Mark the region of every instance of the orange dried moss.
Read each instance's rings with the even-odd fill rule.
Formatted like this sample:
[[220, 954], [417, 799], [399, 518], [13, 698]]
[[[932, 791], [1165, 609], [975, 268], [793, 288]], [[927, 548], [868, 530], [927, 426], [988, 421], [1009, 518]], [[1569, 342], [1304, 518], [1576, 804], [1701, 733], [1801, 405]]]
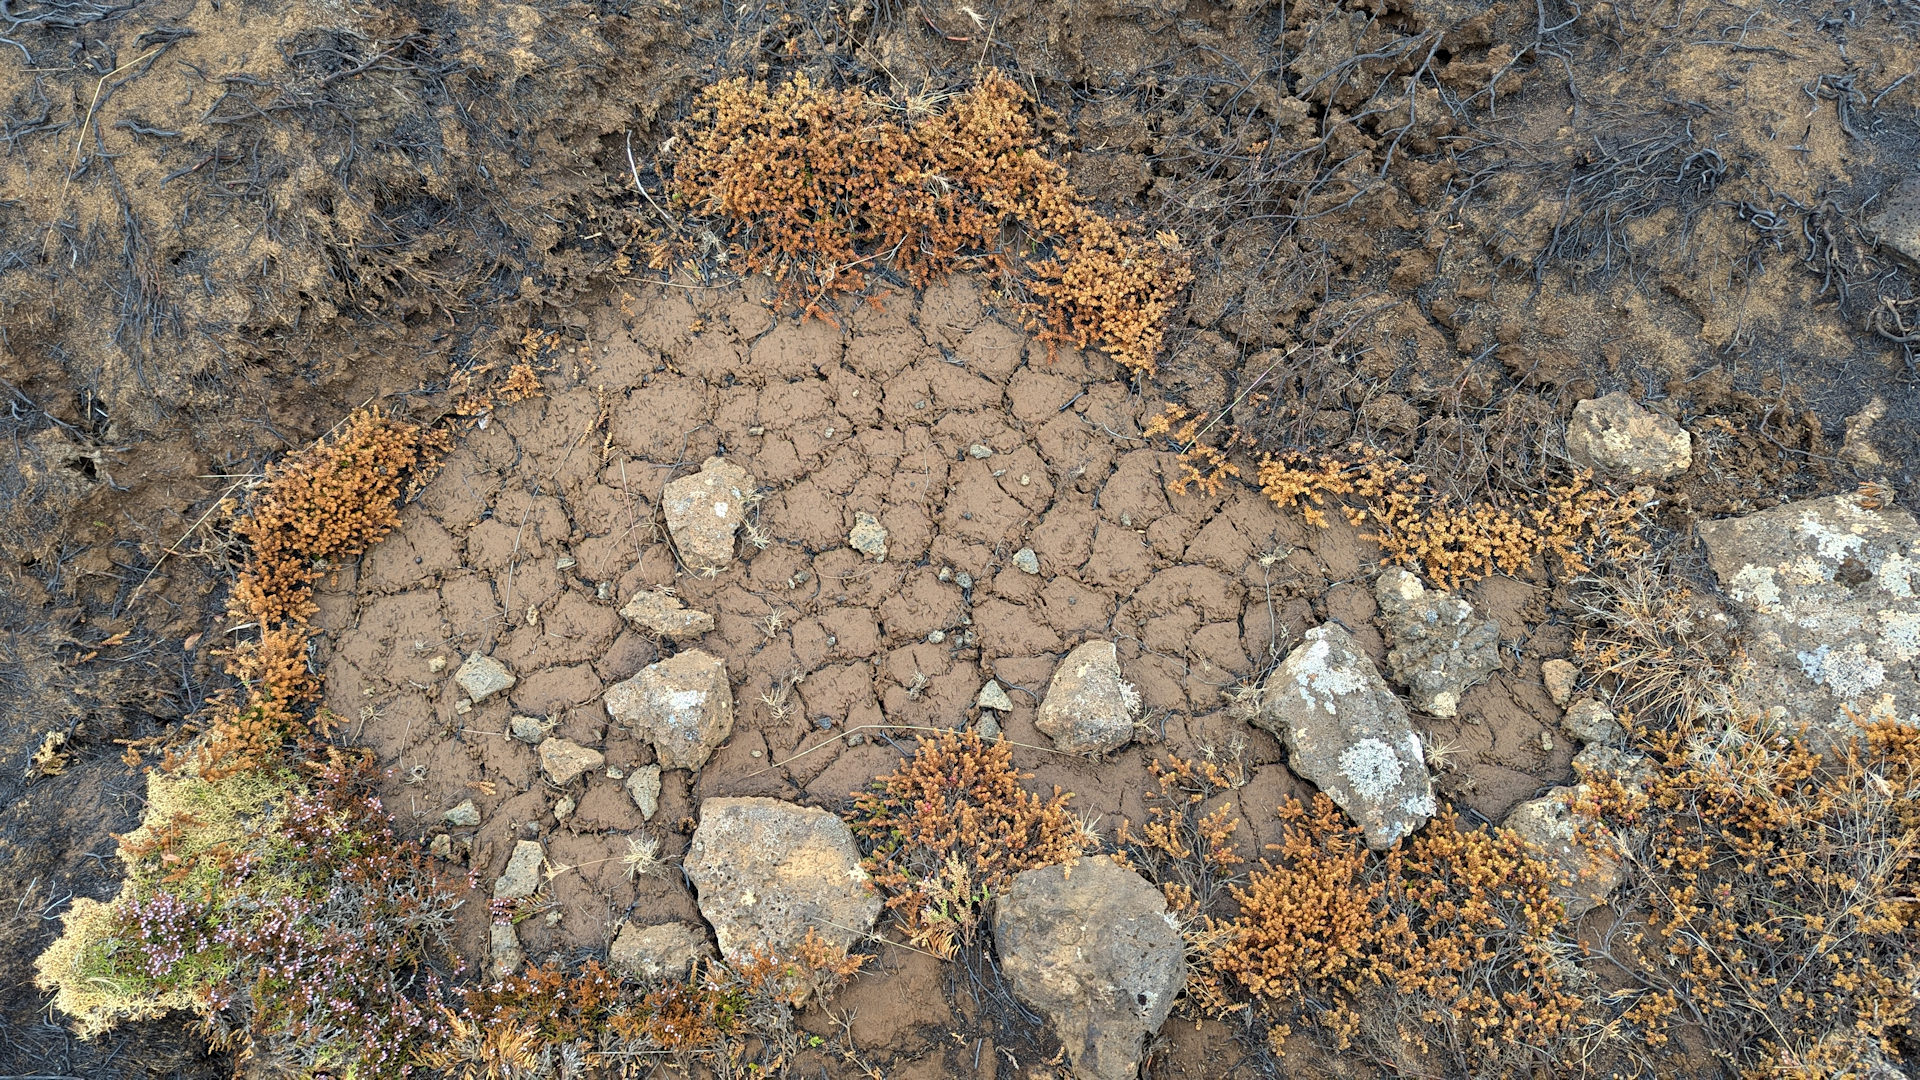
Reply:
[[[826, 294], [863, 287], [878, 264], [891, 265], [917, 287], [959, 269], [972, 267], [1017, 274], [1037, 298], [1036, 325], [1048, 340], [1103, 348], [1127, 368], [1151, 373], [1174, 297], [1190, 278], [1177, 236], [1146, 236], [1093, 210], [1068, 182], [1064, 169], [1043, 157], [1025, 92], [1003, 75], [991, 72], [980, 84], [916, 120], [897, 118], [884, 101], [858, 88], [838, 90], [817, 86], [803, 74], [779, 88], [742, 79], [725, 80], [703, 93], [673, 161], [673, 198], [699, 213], [728, 218], [737, 239], [731, 253], [748, 272], [767, 272], [781, 283], [783, 299], [817, 313]], [[1023, 242], [1010, 245], [1009, 226], [1024, 230]]]

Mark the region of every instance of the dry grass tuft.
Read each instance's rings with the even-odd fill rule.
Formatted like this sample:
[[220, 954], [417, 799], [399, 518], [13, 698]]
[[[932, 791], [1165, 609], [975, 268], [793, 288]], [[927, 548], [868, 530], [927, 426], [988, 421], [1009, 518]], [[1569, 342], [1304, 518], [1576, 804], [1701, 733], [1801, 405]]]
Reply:
[[[732, 78], [711, 87], [701, 97], [673, 161], [673, 199], [701, 214], [724, 218], [736, 239], [729, 256], [750, 272], [767, 272], [780, 283], [783, 300], [826, 318], [819, 302], [831, 293], [862, 288], [882, 263], [901, 272], [916, 288], [963, 267], [1014, 273], [1040, 302], [1032, 307], [1035, 325], [1049, 340], [1102, 348], [1130, 370], [1152, 372], [1175, 296], [1190, 278], [1177, 236], [1165, 233], [1150, 238], [1093, 210], [1068, 182], [1064, 168], [1045, 159], [1025, 92], [1007, 77], [991, 72], [978, 86], [948, 98], [940, 110], [917, 110], [905, 118], [860, 87], [838, 90], [816, 85], [803, 74], [781, 87]], [[670, 245], [655, 252], [656, 267], [672, 259]]]

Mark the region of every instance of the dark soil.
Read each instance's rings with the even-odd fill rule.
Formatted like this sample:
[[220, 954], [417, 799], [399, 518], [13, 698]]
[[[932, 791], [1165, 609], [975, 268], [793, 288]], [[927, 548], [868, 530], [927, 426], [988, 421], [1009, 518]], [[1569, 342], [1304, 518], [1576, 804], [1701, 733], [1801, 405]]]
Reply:
[[[1908, 3], [1357, 2], [951, 3], [578, 4], [16, 0], [0, 15], [0, 754], [0, 1075], [212, 1075], [232, 1070], [173, 1022], [134, 1026], [81, 1045], [48, 1017], [29, 970], [71, 895], [108, 896], [117, 885], [111, 841], [139, 812], [139, 758], [191, 733], [191, 716], [219, 681], [220, 605], [238, 555], [223, 538], [221, 500], [363, 402], [438, 417], [507, 366], [529, 327], [557, 334], [549, 399], [505, 409], [454, 454], [486, 483], [472, 508], [422, 500], [401, 533], [330, 601], [349, 622], [393, 589], [447, 590], [452, 575], [484, 569], [469, 521], [605, 487], [612, 458], [671, 465], [724, 443], [776, 488], [763, 513], [775, 544], [752, 560], [819, 573], [866, 483], [901, 552], [848, 600], [768, 603], [736, 580], [695, 584], [751, 677], [738, 693], [771, 760], [804, 741], [748, 704], [791, 666], [809, 670], [807, 711], [955, 718], [984, 670], [1037, 691], [1052, 656], [1095, 627], [1074, 605], [1000, 569], [1014, 534], [1058, 518], [1059, 553], [1033, 538], [1057, 590], [1085, 589], [1107, 623], [1125, 629], [1169, 749], [1217, 744], [1215, 688], [1259, 670], [1285, 635], [1326, 616], [1369, 619], [1365, 545], [1273, 511], [1249, 489], [1168, 501], [1168, 447], [1140, 440], [1140, 425], [1165, 399], [1228, 416], [1266, 449], [1369, 441], [1415, 459], [1467, 496], [1537, 487], [1576, 400], [1627, 388], [1696, 433], [1696, 466], [1659, 493], [1662, 536], [1682, 544], [1695, 520], [1879, 479], [1907, 504], [1920, 499], [1920, 272], [1877, 245], [1865, 220], [1920, 159], [1920, 8]], [[1183, 236], [1197, 274], [1155, 379], [1127, 385], [1101, 357], [1034, 358], [1012, 315], [982, 307], [973, 284], [891, 299], [835, 330], [781, 320], [738, 289], [660, 291], [635, 267], [653, 216], [633, 182], [659, 187], [663, 146], [695, 90], [725, 74], [860, 82], [909, 102], [970, 84], [981, 63], [1009, 71], [1034, 94], [1054, 153], [1104, 209]], [[1471, 593], [1516, 646], [1509, 670], [1478, 690], [1495, 721], [1438, 736], [1468, 749], [1448, 794], [1488, 816], [1566, 774], [1568, 747], [1532, 754], [1539, 666], [1570, 634], [1544, 582], [1494, 578]], [[1046, 1042], [1018, 1024], [990, 1031], [991, 982], [903, 954], [847, 993], [873, 998], [854, 1041], [909, 1075], [959, 1075]], [[625, 406], [665, 356], [688, 386], [739, 378], [744, 402], [809, 349], [875, 389], [856, 416], [822, 377], [822, 408], [863, 433], [843, 468], [824, 448], [753, 442], [745, 410], [675, 419]], [[999, 479], [948, 475], [942, 499], [984, 498], [1012, 516], [991, 536], [895, 489], [918, 436], [930, 460], [989, 435], [1044, 474], [1049, 495], [1030, 506]], [[922, 656], [886, 623], [919, 574], [976, 563], [975, 623], [996, 620], [990, 648]], [[831, 800], [898, 757], [873, 744], [772, 773], [723, 753], [701, 784]], [[1125, 755], [1099, 770], [1026, 762], [1108, 814], [1133, 813], [1141, 759]], [[1167, 1030], [1151, 1075], [1222, 1075], [1242, 1062], [1221, 1028]], [[465, 546], [433, 576], [359, 591], [433, 518]], [[1137, 581], [1124, 564], [1080, 552], [1113, 527], [1114, 484], [1150, 507]], [[580, 459], [527, 467], [511, 451], [547, 426], [595, 433]], [[1257, 732], [1243, 748], [1265, 799], [1297, 787]], [[919, 435], [892, 399], [902, 377], [953, 417]], [[608, 548], [606, 580], [665, 582], [673, 567]], [[451, 619], [419, 640], [504, 640], [500, 627]], [[616, 642], [580, 675], [598, 682], [645, 661]], [[1151, 594], [1153, 581], [1190, 565], [1229, 581]], [[810, 623], [862, 652], [799, 658]], [[64, 769], [28, 776], [49, 731], [67, 735]], [[575, 919], [556, 928], [556, 946], [590, 948], [602, 927]], [[371, 724], [366, 734], [397, 763], [423, 751]], [[927, 1014], [891, 1017], [895, 979]]]

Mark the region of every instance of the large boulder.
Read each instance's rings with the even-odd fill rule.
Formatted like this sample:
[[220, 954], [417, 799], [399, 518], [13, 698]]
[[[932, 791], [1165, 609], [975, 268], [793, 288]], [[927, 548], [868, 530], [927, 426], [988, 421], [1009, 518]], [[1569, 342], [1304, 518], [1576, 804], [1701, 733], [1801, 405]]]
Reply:
[[1858, 723], [1887, 719], [1920, 726], [1920, 545], [1920, 523], [1910, 511], [1882, 505], [1879, 497], [1856, 493], [1791, 503], [1745, 516], [1701, 525], [1710, 565], [1731, 600], [1746, 640], [1747, 666], [1738, 691], [1749, 708], [1770, 713], [1791, 724], [1811, 723], [1810, 738], [1819, 746], [1831, 746], [1858, 732]]
[[1500, 668], [1497, 623], [1478, 616], [1468, 602], [1443, 590], [1428, 590], [1414, 574], [1395, 566], [1382, 573], [1375, 585], [1390, 649], [1387, 659], [1388, 674], [1408, 689], [1415, 705], [1430, 715], [1445, 718], [1456, 717], [1460, 698], [1464, 691]]
[[1691, 464], [1691, 435], [1676, 422], [1642, 406], [1625, 393], [1617, 392], [1576, 403], [1566, 437], [1567, 451], [1574, 461], [1602, 474], [1628, 480], [1669, 478], [1685, 471]]
[[1288, 748], [1290, 769], [1322, 790], [1362, 828], [1369, 846], [1381, 851], [1420, 827], [1437, 811], [1420, 737], [1411, 728], [1407, 710], [1345, 629], [1331, 623], [1310, 630], [1264, 684], [1262, 708], [1253, 721], [1282, 739]]
[[1058, 664], [1037, 713], [1036, 727], [1051, 738], [1057, 751], [1075, 754], [1098, 754], [1116, 749], [1131, 740], [1141, 699], [1135, 687], [1122, 680], [1115, 644], [1107, 641], [1090, 641], [1075, 648]]
[[733, 699], [724, 661], [694, 648], [642, 669], [638, 674], [607, 689], [603, 698], [609, 716], [652, 744], [662, 768], [697, 770], [730, 735], [733, 727]]
[[1160, 1029], [1186, 979], [1185, 942], [1169, 915], [1164, 896], [1141, 876], [1101, 855], [1017, 874], [997, 902], [993, 922], [995, 945], [1004, 971], [1015, 994], [1049, 1019], [1065, 1048], [1075, 1076], [1087, 1080], [1130, 1080], [1137, 1076], [1145, 1037]]
[[748, 501], [755, 491], [755, 479], [745, 469], [719, 457], [709, 457], [699, 472], [668, 483], [663, 490], [663, 508], [669, 534], [684, 565], [696, 572], [721, 570], [729, 565], [733, 557], [735, 535], [746, 514]]
[[729, 961], [742, 960], [756, 948], [787, 951], [802, 943], [811, 929], [823, 941], [843, 951], [870, 932], [883, 904], [862, 866], [850, 829], [840, 818], [826, 811], [768, 798], [707, 798], [682, 866], [696, 891], [700, 910], [714, 929], [722, 955]]

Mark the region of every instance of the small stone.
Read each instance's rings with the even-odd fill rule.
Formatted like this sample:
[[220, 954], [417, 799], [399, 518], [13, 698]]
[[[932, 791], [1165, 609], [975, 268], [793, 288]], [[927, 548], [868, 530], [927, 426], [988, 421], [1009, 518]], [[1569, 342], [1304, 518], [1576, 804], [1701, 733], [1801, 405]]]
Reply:
[[1003, 712], [1011, 712], [1014, 706], [1010, 697], [996, 680], [989, 679], [979, 692], [976, 702], [978, 707]]
[[999, 739], [1002, 733], [1002, 725], [994, 715], [990, 713], [981, 717], [975, 726], [976, 732], [981, 739], [990, 742]]
[[534, 717], [522, 715], [514, 715], [509, 722], [509, 732], [513, 737], [531, 745], [537, 745], [544, 740], [551, 729], [552, 724]]
[[1410, 572], [1396, 566], [1383, 572], [1376, 581], [1375, 589], [1390, 647], [1387, 659], [1388, 674], [1407, 688], [1417, 708], [1442, 719], [1457, 716], [1461, 694], [1500, 667], [1497, 624], [1477, 616], [1469, 603], [1443, 590], [1429, 590]]
[[468, 715], [472, 710], [472, 702], [468, 700], [463, 699], [455, 701], [454, 710], [457, 715]]
[[631, 922], [623, 926], [610, 948], [609, 958], [614, 965], [625, 968], [644, 980], [659, 982], [681, 982], [686, 980], [697, 962], [714, 956], [713, 947], [703, 930], [685, 923], [673, 922], [643, 928]]
[[435, 656], [428, 661], [429, 672], [437, 674], [445, 670], [447, 664], [447, 660], [445, 656]]
[[971, 589], [974, 583], [973, 579], [970, 573], [964, 571], [960, 571], [954, 575], [954, 583], [964, 590]]
[[1106, 641], [1090, 641], [1070, 651], [1055, 670], [1037, 716], [1036, 727], [1051, 738], [1057, 751], [1074, 754], [1101, 754], [1120, 747], [1132, 739], [1134, 721], [1141, 703], [1137, 689], [1123, 680], [1114, 643]]
[[456, 827], [471, 827], [478, 826], [481, 822], [481, 816], [472, 799], [468, 799], [445, 812], [444, 819], [448, 825]]
[[1569, 734], [1583, 743], [1607, 743], [1623, 739], [1625, 732], [1612, 710], [1591, 698], [1583, 698], [1574, 702], [1567, 708], [1562, 724]]
[[619, 768], [614, 766], [608, 766], [605, 771], [605, 775], [610, 779], [615, 780], [621, 780], [625, 778], [625, 772]]
[[1040, 566], [1037, 554], [1030, 548], [1023, 548], [1016, 552], [1012, 560], [1015, 567], [1025, 573], [1036, 576], [1040, 571]]
[[610, 716], [653, 744], [660, 765], [665, 768], [699, 769], [733, 730], [733, 699], [724, 661], [696, 648], [644, 668], [634, 677], [608, 688], [603, 699]]
[[506, 868], [494, 884], [493, 895], [495, 899], [516, 899], [532, 896], [540, 886], [541, 872], [545, 859], [545, 853], [542, 844], [534, 840], [522, 840], [517, 843]]
[[491, 974], [495, 979], [505, 978], [515, 973], [525, 960], [524, 952], [519, 942], [515, 928], [511, 923], [492, 923], [490, 927], [489, 956]]
[[646, 590], [636, 595], [621, 609], [620, 614], [635, 625], [652, 631], [675, 642], [694, 639], [712, 631], [716, 625], [714, 615], [688, 608], [682, 601], [664, 590]]
[[1579, 671], [1575, 665], [1563, 659], [1551, 659], [1542, 663], [1542, 677], [1549, 696], [1555, 705], [1564, 709], [1571, 700], [1578, 679]]
[[977, 460], [984, 460], [992, 456], [993, 450], [989, 447], [983, 444], [975, 443], [968, 448], [968, 455]]
[[558, 800], [553, 808], [553, 812], [556, 822], [564, 821], [574, 813], [577, 805], [575, 799], [570, 795], [565, 795]]
[[887, 554], [888, 532], [871, 513], [856, 512], [856, 522], [849, 534], [849, 544], [856, 551], [871, 557], [878, 562], [883, 562]]
[[559, 556], [556, 560], [556, 569], [563, 571], [573, 569], [577, 564], [577, 560], [571, 556]]
[[430, 842], [428, 850], [434, 856], [446, 860], [450, 860], [452, 856], [452, 837], [444, 832], [434, 836]]
[[698, 473], [668, 483], [663, 490], [662, 505], [671, 539], [683, 562], [694, 571], [725, 569], [732, 561], [735, 535], [746, 514], [747, 504], [757, 484], [748, 471], [720, 457], [709, 457]]
[[1540, 743], [1542, 751], [1546, 753], [1552, 753], [1555, 748], [1555, 743], [1550, 732], [1543, 730], [1540, 733]]
[[938, 644], [944, 642], [946, 634], [942, 629], [929, 632], [927, 639], [928, 643]]
[[662, 770], [658, 764], [637, 767], [626, 781], [626, 789], [645, 821], [651, 821], [658, 809], [659, 798], [662, 788]]
[[848, 735], [845, 741], [847, 746], [852, 747], [856, 747], [864, 744], [866, 740], [864, 735], [856, 732]]
[[558, 786], [564, 786], [582, 774], [600, 767], [604, 764], [604, 756], [600, 751], [582, 746], [567, 739], [547, 738], [537, 748], [542, 768], [550, 782]]
[[471, 702], [477, 703], [495, 694], [511, 688], [518, 682], [514, 675], [499, 661], [476, 652], [469, 655], [455, 674], [455, 680], [467, 693]]
[[1567, 451], [1574, 461], [1599, 473], [1626, 479], [1664, 479], [1684, 472], [1691, 465], [1691, 436], [1678, 422], [1644, 408], [1623, 391], [1576, 403], [1566, 437]]

